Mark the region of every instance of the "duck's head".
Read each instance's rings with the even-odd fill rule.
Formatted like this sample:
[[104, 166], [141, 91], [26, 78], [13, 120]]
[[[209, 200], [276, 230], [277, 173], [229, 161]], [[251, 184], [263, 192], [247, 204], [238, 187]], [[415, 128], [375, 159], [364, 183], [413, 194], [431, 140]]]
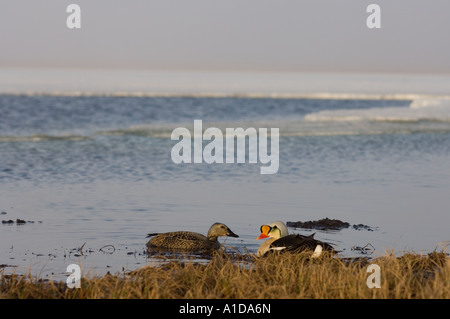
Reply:
[[288, 235], [288, 231], [286, 225], [281, 221], [276, 221], [266, 225], [262, 225], [260, 229], [261, 233], [257, 240], [265, 238], [271, 238], [278, 239], [280, 238]]
[[235, 238], [239, 237], [239, 236], [230, 230], [225, 224], [221, 223], [215, 223], [209, 229], [207, 237], [210, 238], [216, 238], [220, 236], [224, 236], [235, 237]]

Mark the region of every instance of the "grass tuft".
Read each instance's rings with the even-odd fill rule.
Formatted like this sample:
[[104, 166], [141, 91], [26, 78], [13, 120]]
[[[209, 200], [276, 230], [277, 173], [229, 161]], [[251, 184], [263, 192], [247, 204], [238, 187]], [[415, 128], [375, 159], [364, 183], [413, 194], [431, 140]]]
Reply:
[[[353, 260], [337, 258], [326, 254], [316, 259], [309, 258], [310, 254], [274, 254], [265, 258], [258, 259], [248, 255], [237, 255], [217, 254], [207, 263], [173, 260], [158, 266], [148, 265], [124, 275], [86, 276], [81, 279], [81, 288], [69, 289], [65, 283], [39, 279], [28, 275], [7, 275], [2, 271], [0, 275], [0, 298], [91, 299], [145, 298], [166, 299], [199, 298], [242, 299], [337, 298], [341, 299], [356, 298], [387, 298], [418, 299], [433, 298], [446, 299], [450, 298], [450, 257], [445, 253], [434, 252], [427, 255], [408, 253], [398, 257], [390, 254], [371, 260], [363, 258]], [[380, 271], [380, 288], [368, 288], [366, 281], [373, 272], [366, 272], [370, 264], [378, 264]]]

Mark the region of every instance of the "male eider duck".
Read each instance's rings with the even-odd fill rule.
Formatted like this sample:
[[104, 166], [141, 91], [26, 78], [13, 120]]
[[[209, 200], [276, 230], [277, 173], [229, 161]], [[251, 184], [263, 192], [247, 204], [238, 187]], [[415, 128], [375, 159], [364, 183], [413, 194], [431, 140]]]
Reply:
[[164, 233], [156, 233], [148, 234], [147, 237], [153, 237], [147, 243], [147, 251], [156, 250], [189, 251], [191, 252], [196, 251], [210, 251], [220, 249], [220, 244], [218, 240], [219, 236], [239, 237], [224, 224], [220, 223], [214, 223], [209, 230], [207, 236], [198, 233], [186, 231], [180, 231]]
[[289, 235], [286, 225], [280, 221], [276, 221], [270, 224], [261, 226], [261, 233], [257, 240], [265, 238], [270, 238], [260, 246], [257, 252], [257, 256], [261, 257], [272, 251], [277, 251], [290, 252], [294, 253], [309, 250], [313, 250], [312, 259], [320, 256], [323, 250], [333, 251], [333, 248], [330, 244], [314, 239], [315, 232], [307, 237], [299, 234], [295, 234]]

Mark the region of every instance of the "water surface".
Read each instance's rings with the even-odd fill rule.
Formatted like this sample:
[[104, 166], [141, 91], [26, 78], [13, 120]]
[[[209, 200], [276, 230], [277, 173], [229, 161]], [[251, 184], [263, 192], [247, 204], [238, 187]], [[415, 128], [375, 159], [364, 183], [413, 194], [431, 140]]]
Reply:
[[[6, 270], [21, 272], [28, 270], [39, 276], [65, 278], [67, 265], [78, 262], [84, 270], [101, 273], [130, 270], [158, 261], [144, 254], [147, 233], [184, 230], [206, 233], [211, 224], [218, 221], [226, 224], [241, 237], [226, 239], [225, 245], [242, 252], [255, 253], [260, 243], [256, 240], [261, 225], [275, 220], [292, 221], [316, 220], [327, 217], [373, 227], [374, 231], [349, 229], [338, 231], [317, 231], [316, 238], [331, 242], [345, 256], [361, 256], [352, 248], [370, 243], [380, 255], [390, 249], [399, 254], [405, 251], [430, 252], [440, 243], [449, 240], [450, 173], [450, 103], [441, 98], [401, 99], [373, 99], [210, 97], [151, 97], [100, 95], [89, 96], [20, 94], [2, 94], [0, 99], [0, 208], [2, 221], [22, 219], [29, 223], [0, 224], [0, 264], [7, 265]], [[202, 119], [204, 128], [215, 127], [224, 130], [228, 127], [280, 128], [279, 170], [276, 175], [260, 175], [261, 164], [174, 164], [170, 155], [175, 142], [170, 139], [173, 128], [180, 127], [192, 128], [194, 119]], [[289, 230], [309, 234], [309, 230]]]

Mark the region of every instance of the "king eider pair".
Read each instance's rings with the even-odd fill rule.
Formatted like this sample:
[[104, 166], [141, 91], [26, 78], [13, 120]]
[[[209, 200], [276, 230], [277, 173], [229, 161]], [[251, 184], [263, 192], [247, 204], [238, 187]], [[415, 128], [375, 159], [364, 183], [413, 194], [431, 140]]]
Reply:
[[[152, 237], [147, 243], [147, 251], [158, 250], [183, 251], [192, 252], [210, 252], [220, 248], [220, 244], [218, 240], [219, 236], [239, 237], [224, 224], [220, 223], [214, 223], [209, 230], [207, 236], [198, 233], [186, 231], [180, 231], [164, 233], [156, 233], [148, 234], [147, 237]], [[261, 226], [261, 235], [256, 239], [270, 238], [260, 246], [257, 252], [257, 256], [261, 257], [273, 251], [294, 252], [299, 252], [307, 250], [313, 251], [312, 257], [319, 257], [323, 250], [333, 251], [333, 247], [330, 244], [314, 239], [314, 234], [307, 236], [296, 234], [289, 235], [286, 225], [280, 221], [276, 221], [270, 224]]]
[[316, 258], [320, 256], [323, 250], [329, 251], [333, 251], [333, 248], [330, 244], [314, 239], [315, 232], [307, 237], [299, 234], [293, 234], [289, 235], [286, 225], [280, 221], [276, 221], [270, 224], [261, 226], [261, 235], [256, 239], [270, 238], [260, 246], [257, 252], [257, 256], [260, 257], [264, 256], [273, 251], [278, 251], [296, 253], [309, 250], [313, 251], [312, 258]]

